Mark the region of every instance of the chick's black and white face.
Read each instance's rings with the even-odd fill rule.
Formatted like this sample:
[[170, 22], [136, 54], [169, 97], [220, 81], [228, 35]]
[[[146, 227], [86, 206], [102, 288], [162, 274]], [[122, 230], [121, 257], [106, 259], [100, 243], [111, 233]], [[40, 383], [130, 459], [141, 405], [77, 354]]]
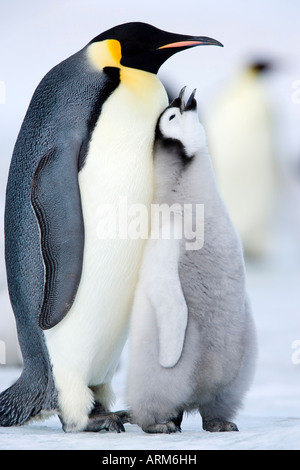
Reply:
[[[158, 125], [160, 134], [162, 139], [169, 139], [180, 142], [184, 148], [185, 152], [188, 157], [192, 157], [206, 145], [206, 138], [204, 130], [199, 120], [196, 106], [191, 109], [170, 105], [171, 106], [166, 109], [161, 116]], [[176, 103], [178, 99], [173, 102]]]

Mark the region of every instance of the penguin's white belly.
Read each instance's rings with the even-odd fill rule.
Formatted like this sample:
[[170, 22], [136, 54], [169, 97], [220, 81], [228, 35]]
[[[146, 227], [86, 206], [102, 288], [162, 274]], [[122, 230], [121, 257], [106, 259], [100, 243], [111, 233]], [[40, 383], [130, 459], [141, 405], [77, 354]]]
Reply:
[[79, 175], [79, 180], [85, 231], [85, 240], [83, 266], [81, 280], [75, 300], [67, 316], [55, 327], [45, 332], [46, 341], [53, 367], [54, 378], [58, 377], [66, 369], [74, 374], [79, 375], [86, 384], [93, 385], [110, 382], [127, 336], [128, 319], [141, 260], [145, 239], [132, 239], [122, 233], [122, 239], [116, 229], [113, 210], [124, 221], [125, 215], [118, 212], [125, 200], [128, 206], [137, 203], [149, 208], [153, 197], [152, 149], [156, 119], [166, 102], [161, 99], [156, 107], [152, 105], [151, 112], [137, 102], [134, 107], [129, 90], [120, 86], [105, 103], [91, 139], [85, 164]]

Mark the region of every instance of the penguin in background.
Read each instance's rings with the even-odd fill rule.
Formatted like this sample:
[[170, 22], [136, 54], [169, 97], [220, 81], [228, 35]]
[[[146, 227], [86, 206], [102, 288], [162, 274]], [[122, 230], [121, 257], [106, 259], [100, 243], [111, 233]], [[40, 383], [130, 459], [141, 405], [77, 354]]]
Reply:
[[245, 256], [250, 259], [259, 259], [267, 253], [274, 206], [277, 177], [276, 160], [277, 156], [276, 145], [276, 125], [265, 78], [275, 68], [270, 62], [262, 61], [256, 61], [245, 67], [227, 87], [211, 108], [207, 115], [206, 126], [209, 146], [220, 189], [228, 208], [234, 224], [242, 241]]
[[144, 23], [133, 22], [114, 27], [96, 37], [84, 48], [56, 66], [44, 77], [34, 93], [15, 145], [8, 177], [5, 213], [5, 258], [10, 298], [16, 320], [18, 336], [23, 359], [23, 371], [17, 382], [0, 394], [0, 426], [19, 425], [50, 412], [58, 413], [65, 432], [109, 430], [124, 431], [125, 413], [110, 413], [113, 394], [110, 383], [128, 333], [128, 318], [145, 240], [100, 239], [101, 206], [107, 204], [117, 205], [120, 197], [127, 197], [128, 203], [151, 204], [153, 195], [153, 171], [152, 150], [155, 126], [158, 116], [168, 103], [165, 90], [156, 75], [161, 65], [176, 52], [200, 45], [221, 45], [218, 41], [205, 37], [183, 35], [166, 32]]
[[[231, 421], [240, 407], [253, 375], [256, 359], [256, 335], [246, 288], [245, 269], [241, 244], [219, 191], [206, 143], [206, 136], [198, 117], [196, 100], [193, 93], [185, 105], [182, 92], [163, 112], [158, 121], [154, 146], [154, 158], [155, 204], [161, 207], [175, 208], [172, 217], [153, 215], [151, 233], [145, 249], [131, 315], [127, 388], [127, 401], [131, 422], [139, 425], [147, 433], [167, 433], [179, 431], [183, 413], [198, 410], [202, 417], [203, 429], [209, 431], [238, 431], [237, 425]], [[197, 205], [204, 205], [204, 217], [197, 216]]]

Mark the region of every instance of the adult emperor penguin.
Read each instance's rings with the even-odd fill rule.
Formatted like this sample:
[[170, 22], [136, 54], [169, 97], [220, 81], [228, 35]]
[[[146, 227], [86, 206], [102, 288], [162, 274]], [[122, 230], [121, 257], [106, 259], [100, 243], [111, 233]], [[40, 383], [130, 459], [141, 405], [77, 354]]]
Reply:
[[152, 211], [153, 218], [151, 236], [146, 245], [133, 305], [130, 333], [130, 351], [127, 398], [131, 416], [131, 422], [136, 423], [146, 432], [161, 433], [175, 432], [180, 429], [183, 412], [198, 410], [202, 417], [204, 430], [212, 431], [237, 431], [237, 427], [231, 420], [240, 406], [245, 392], [249, 386], [254, 369], [256, 344], [255, 332], [246, 291], [244, 262], [240, 242], [219, 192], [207, 148], [204, 130], [199, 121], [193, 93], [185, 106], [182, 93], [162, 114], [157, 125], [154, 151], [155, 207], [160, 210]]
[[120, 417], [108, 412], [113, 395], [110, 383], [127, 335], [128, 318], [144, 244], [143, 240], [100, 239], [101, 207], [106, 204], [117, 206], [120, 198], [126, 195], [128, 204], [137, 203], [149, 206], [152, 200], [152, 146], [157, 118], [167, 103], [166, 93], [156, 74], [161, 65], [176, 52], [203, 44], [222, 45], [211, 38], [168, 33], [147, 24], [134, 22], [117, 26], [97, 36], [84, 48], [52, 69], [43, 79], [34, 94], [16, 142], [8, 179], [5, 216], [5, 241], [7, 276], [11, 301], [16, 319], [18, 335], [24, 363], [22, 374], [15, 384], [0, 395], [0, 425], [7, 426], [24, 423], [46, 411], [57, 410], [65, 431], [113, 429], [124, 430]]
[[275, 114], [271, 104], [265, 79], [274, 68], [271, 63], [264, 61], [255, 61], [242, 68], [221, 94], [214, 104], [210, 108], [207, 124], [207, 134], [214, 166], [221, 192], [242, 242], [245, 254], [248, 258], [259, 259], [267, 253], [270, 236], [270, 227], [274, 210], [275, 196], [277, 181], [276, 161], [278, 150], [278, 138], [276, 134]]

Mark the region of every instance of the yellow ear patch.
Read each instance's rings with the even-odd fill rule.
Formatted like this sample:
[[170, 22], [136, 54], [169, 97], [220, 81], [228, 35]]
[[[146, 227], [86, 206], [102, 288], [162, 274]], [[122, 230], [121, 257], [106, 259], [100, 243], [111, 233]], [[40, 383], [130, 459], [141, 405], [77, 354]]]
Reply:
[[147, 102], [147, 106], [152, 106], [151, 101], [155, 95], [153, 91], [161, 89], [161, 85], [156, 75], [145, 71], [124, 66], [120, 64], [121, 58], [122, 58], [121, 45], [118, 40], [110, 39], [90, 44], [87, 49], [87, 55], [92, 65], [97, 69], [102, 70], [106, 67], [116, 67], [120, 69], [120, 78], [121, 82], [129, 92], [139, 100], [143, 100]]
[[120, 67], [121, 53], [121, 45], [119, 41], [112, 39], [102, 41], [93, 43], [88, 47], [88, 56], [90, 60], [95, 67], [103, 69], [105, 67]]
[[121, 58], [122, 57], [121, 50], [121, 45], [119, 41], [117, 40], [109, 40], [107, 41], [109, 50], [111, 53], [111, 55], [118, 64], [120, 64]]

